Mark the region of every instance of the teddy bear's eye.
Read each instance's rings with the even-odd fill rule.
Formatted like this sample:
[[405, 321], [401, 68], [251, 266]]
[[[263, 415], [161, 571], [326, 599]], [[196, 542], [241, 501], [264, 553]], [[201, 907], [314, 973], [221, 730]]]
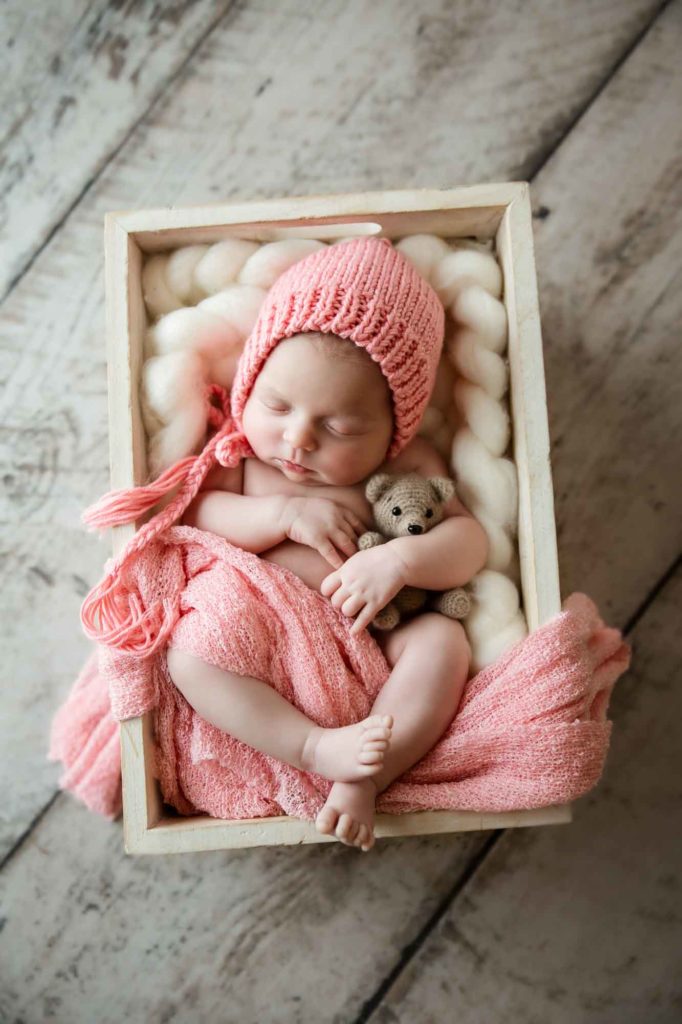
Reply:
[[395, 506], [392, 510], [392, 514], [395, 516], [399, 516], [402, 514], [402, 510], [399, 506]]
[[432, 509], [427, 509], [425, 514], [426, 516], [426, 518], [431, 518], [433, 515], [434, 514]]

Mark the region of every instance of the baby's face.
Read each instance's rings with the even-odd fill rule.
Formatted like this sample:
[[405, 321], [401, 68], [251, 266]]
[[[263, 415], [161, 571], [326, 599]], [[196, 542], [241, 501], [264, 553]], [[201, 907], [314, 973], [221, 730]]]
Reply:
[[[380, 369], [363, 350], [360, 358], [332, 357], [303, 333], [278, 343], [260, 373], [243, 411], [242, 423], [244, 434], [259, 460], [275, 467], [289, 479], [311, 486], [330, 485], [351, 485], [364, 480], [384, 462], [393, 432], [392, 400], [389, 387]], [[286, 465], [287, 461], [305, 467], [305, 473]], [[349, 346], [352, 342], [335, 339], [340, 346]]]

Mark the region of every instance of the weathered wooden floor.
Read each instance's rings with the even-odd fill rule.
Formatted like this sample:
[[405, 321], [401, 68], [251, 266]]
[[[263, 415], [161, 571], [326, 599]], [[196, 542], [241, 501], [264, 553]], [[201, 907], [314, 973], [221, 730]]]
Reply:
[[[3, 667], [0, 960], [0, 1019], [9, 1022], [359, 1022], [610, 1022], [682, 1021], [682, 932], [680, 782], [682, 547], [682, 2], [653, 0], [501, 0], [393, 0], [316, 3], [294, 0], [175, 3], [7, 0], [0, 8], [2, 145], [1, 336], [2, 374]], [[106, 371], [103, 338], [102, 220], [105, 210], [394, 187], [443, 187], [526, 178], [532, 183], [563, 594], [583, 589], [634, 645], [633, 667], [613, 693], [613, 745], [601, 786], [577, 804], [572, 826], [382, 842], [367, 857], [338, 844], [148, 859], [124, 857], [120, 824], [106, 823], [57, 790], [58, 767], [45, 761], [49, 723], [89, 649], [77, 626], [81, 598], [98, 577], [109, 548], [79, 528], [79, 511], [107, 488]]]

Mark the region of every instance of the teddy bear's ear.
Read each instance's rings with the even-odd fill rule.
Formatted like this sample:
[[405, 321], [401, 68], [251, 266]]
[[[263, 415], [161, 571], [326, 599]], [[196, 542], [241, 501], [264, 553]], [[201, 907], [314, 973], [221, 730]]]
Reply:
[[387, 491], [394, 481], [395, 478], [390, 474], [384, 473], [377, 473], [370, 478], [366, 484], [365, 495], [368, 501], [373, 504]]
[[455, 495], [455, 485], [452, 479], [445, 477], [429, 477], [428, 482], [437, 496], [441, 503], [445, 504]]

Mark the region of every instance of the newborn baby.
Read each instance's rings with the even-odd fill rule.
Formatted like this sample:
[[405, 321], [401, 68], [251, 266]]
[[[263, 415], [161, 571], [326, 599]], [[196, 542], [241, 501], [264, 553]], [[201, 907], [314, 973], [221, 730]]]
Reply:
[[[366, 551], [357, 551], [357, 537], [374, 525], [364, 490], [367, 479], [378, 471], [447, 477], [448, 468], [433, 446], [414, 435], [391, 460], [387, 456], [396, 435], [395, 394], [377, 360], [357, 342], [328, 332], [304, 331], [279, 341], [258, 372], [241, 414], [241, 431], [254, 454], [233, 468], [214, 467], [184, 516], [183, 523], [218, 535], [293, 572], [354, 622], [351, 633], [362, 630], [405, 584], [441, 590], [467, 583], [486, 561], [487, 543], [484, 531], [455, 497], [444, 509], [444, 520], [426, 535], [402, 537]], [[318, 773], [334, 783], [316, 822], [317, 829], [365, 851], [372, 847], [375, 797], [433, 747], [455, 715], [469, 668], [469, 647], [460, 622], [427, 612], [389, 632], [375, 635], [392, 672], [366, 720], [334, 730], [319, 727], [262, 680], [230, 674], [171, 647], [166, 654], [171, 679], [200, 716], [258, 750], [307, 771]], [[429, 395], [419, 397], [424, 408]]]

